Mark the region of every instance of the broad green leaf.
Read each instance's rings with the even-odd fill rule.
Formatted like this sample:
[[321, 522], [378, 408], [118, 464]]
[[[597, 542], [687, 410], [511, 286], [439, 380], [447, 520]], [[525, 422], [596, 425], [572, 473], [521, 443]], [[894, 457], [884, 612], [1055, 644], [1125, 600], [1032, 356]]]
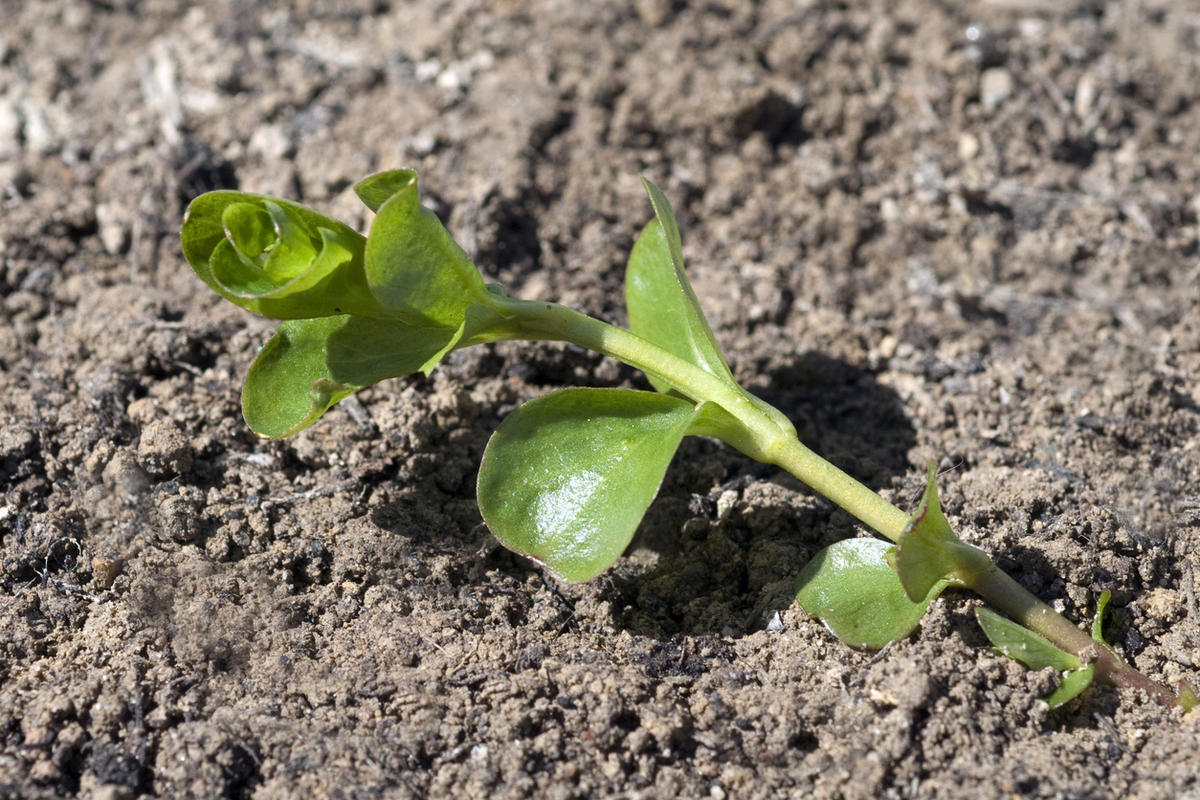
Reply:
[[[643, 230], [634, 245], [626, 269], [626, 299], [631, 331], [678, 357], [701, 368], [727, 383], [772, 419], [786, 435], [795, 436], [795, 427], [780, 411], [743, 390], [734, 379], [685, 272], [678, 225], [669, 201], [657, 186], [643, 177], [643, 182], [656, 216]], [[679, 387], [674, 387], [656, 376], [648, 375], [650, 382], [661, 392], [678, 392]], [[747, 450], [734, 441], [718, 434], [719, 438], [757, 458], [760, 453]]]
[[364, 271], [365, 238], [345, 225], [303, 206], [283, 200], [240, 192], [220, 191], [202, 195], [189, 204], [180, 236], [184, 254], [198, 276], [223, 297], [252, 312], [280, 319], [298, 319], [351, 313], [386, 317], [386, 312], [371, 293]]
[[968, 578], [991, 567], [991, 559], [980, 550], [961, 541], [952, 531], [941, 510], [936, 485], [936, 465], [931, 460], [928, 466], [927, 484], [920, 504], [901, 535], [890, 561], [910, 599], [917, 601], [927, 596], [931, 588], [939, 582], [945, 581], [952, 585], [963, 585]]
[[368, 281], [375, 296], [391, 313], [411, 324], [456, 328], [462, 324], [466, 310], [474, 304], [488, 305], [498, 296], [489, 292], [480, 273], [467, 255], [454, 241], [434, 214], [420, 204], [415, 172], [398, 170], [370, 177], [356, 186], [360, 197], [378, 212], [368, 235], [365, 252], [365, 267]]
[[877, 649], [908, 634], [917, 626], [931, 603], [946, 586], [945, 582], [936, 583], [920, 603], [910, 600], [900, 583], [896, 573], [887, 563], [887, 554], [891, 547], [890, 543], [870, 538], [857, 538], [840, 541], [818, 552], [801, 571], [796, 600], [806, 612], [821, 619], [838, 638], [851, 646]]
[[[656, 215], [655, 219], [648, 223], [635, 243], [626, 269], [626, 299], [631, 331], [683, 359], [732, 384], [735, 382], [685, 273], [678, 226], [669, 201], [657, 186], [643, 177], [643, 182]], [[673, 388], [652, 376], [650, 381], [658, 389], [665, 392]]]
[[555, 392], [524, 404], [505, 419], [487, 445], [479, 472], [477, 499], [484, 519], [501, 544], [546, 566], [552, 573], [570, 582], [590, 579], [611, 565], [623, 553], [656, 493], [678, 445], [699, 413], [692, 403], [662, 394], [619, 389], [574, 388]]
[[1085, 665], [1074, 655], [1059, 648], [1044, 637], [986, 608], [976, 607], [976, 616], [985, 634], [998, 651], [1032, 669], [1051, 668], [1062, 673], [1062, 680], [1058, 688], [1044, 699], [1053, 709], [1074, 698], [1090, 685], [1095, 674], [1092, 665]]
[[244, 381], [242, 401], [244, 418], [255, 433], [264, 438], [282, 438], [295, 434], [321, 417], [331, 406], [356, 391], [384, 379], [419, 371], [428, 372], [457, 343], [462, 331], [446, 328], [418, 328], [394, 321], [344, 315], [283, 322], [260, 352]]

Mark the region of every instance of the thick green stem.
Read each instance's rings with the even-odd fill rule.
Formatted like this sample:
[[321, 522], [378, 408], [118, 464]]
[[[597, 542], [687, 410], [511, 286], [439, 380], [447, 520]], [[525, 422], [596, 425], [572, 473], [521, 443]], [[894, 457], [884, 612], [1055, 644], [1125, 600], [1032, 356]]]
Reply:
[[876, 493], [805, 446], [797, 440], [793, 439], [777, 450], [772, 461], [879, 533], [893, 541], [898, 541], [909, 520], [909, 515], [885, 500]]
[[[723, 380], [635, 335], [558, 304], [497, 298], [496, 307], [511, 318], [515, 325], [512, 338], [568, 341], [620, 360], [666, 382], [697, 402], [710, 401], [721, 406], [744, 427], [746, 435], [739, 448], [756, 459], [781, 467], [891, 541], [899, 541], [911, 516], [800, 443], [793, 428], [779, 412], [747, 394], [741, 387]], [[1094, 666], [1096, 678], [1119, 687], [1140, 689], [1166, 705], [1178, 702], [1172, 691], [1132, 668], [1112, 650], [1093, 639], [994, 565], [965, 579], [965, 585], [1019, 623]]]

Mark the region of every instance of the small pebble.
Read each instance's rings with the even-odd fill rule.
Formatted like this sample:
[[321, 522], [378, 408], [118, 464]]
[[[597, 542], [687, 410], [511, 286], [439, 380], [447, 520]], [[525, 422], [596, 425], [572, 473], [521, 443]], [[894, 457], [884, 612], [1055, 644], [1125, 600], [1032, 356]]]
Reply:
[[657, 27], [663, 24], [671, 14], [673, 4], [672, 0], [636, 0], [635, 4], [636, 10], [642, 22], [648, 26]]
[[95, 212], [100, 240], [106, 251], [112, 255], [117, 255], [124, 251], [128, 238], [128, 231], [121, 208], [117, 204], [107, 203], [101, 203], [96, 206]]
[[21, 105], [20, 113], [23, 119], [22, 128], [26, 150], [39, 154], [50, 154], [56, 147], [55, 138], [50, 126], [44, 109], [32, 100], [26, 99]]
[[114, 558], [95, 556], [91, 561], [93, 581], [98, 588], [107, 589], [111, 587], [121, 569], [121, 560]]
[[993, 110], [1006, 100], [1012, 93], [1014, 86], [1013, 78], [1009, 72], [1002, 68], [989, 68], [982, 73], [980, 88], [980, 98], [984, 107], [989, 110]]
[[21, 127], [21, 119], [14, 103], [6, 100], [0, 100], [0, 157], [7, 159], [15, 157], [18, 151], [19, 134]]
[[970, 133], [964, 133], [959, 137], [958, 144], [958, 156], [964, 161], [968, 161], [974, 158], [980, 152], [980, 143], [977, 137]]
[[293, 144], [281, 126], [277, 124], [269, 124], [258, 127], [251, 136], [249, 143], [251, 152], [256, 153], [268, 161], [280, 160], [288, 156], [293, 150]]
[[1097, 88], [1095, 80], [1090, 73], [1084, 73], [1077, 82], [1074, 95], [1073, 110], [1078, 120], [1085, 120], [1089, 115], [1095, 103], [1097, 95]]

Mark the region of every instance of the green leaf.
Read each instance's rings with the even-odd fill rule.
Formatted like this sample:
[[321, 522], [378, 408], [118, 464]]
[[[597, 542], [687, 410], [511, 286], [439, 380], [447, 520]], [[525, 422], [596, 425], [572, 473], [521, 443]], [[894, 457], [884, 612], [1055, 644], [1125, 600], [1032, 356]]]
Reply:
[[1090, 685], [1094, 677], [1094, 668], [1090, 665], [1085, 665], [1074, 655], [1059, 648], [1044, 637], [984, 607], [977, 607], [975, 612], [982, 629], [995, 648], [1004, 655], [1020, 662], [1031, 669], [1051, 668], [1062, 673], [1062, 680], [1058, 688], [1044, 699], [1053, 709], [1074, 698]]
[[528, 402], [507, 417], [489, 441], [478, 475], [478, 501], [484, 520], [503, 545], [540, 563], [557, 576], [570, 582], [590, 579], [611, 565], [623, 553], [660, 485], [672, 457], [699, 411], [689, 402], [668, 395], [619, 389], [576, 388], [559, 391]]
[[482, 277], [468, 256], [454, 241], [434, 214], [420, 204], [415, 172], [398, 170], [373, 176], [358, 184], [356, 190], [367, 205], [377, 210], [365, 247], [365, 271], [373, 293], [391, 314], [413, 325], [457, 328], [463, 321], [468, 308], [474, 304], [490, 305], [498, 296], [488, 290]]
[[180, 236], [184, 254], [197, 275], [223, 297], [252, 312], [280, 319], [298, 319], [351, 313], [386, 317], [386, 312], [371, 293], [364, 271], [365, 238], [344, 224], [301, 205], [279, 199], [233, 191], [218, 191], [202, 195], [189, 204]]
[[797, 601], [806, 612], [821, 619], [840, 640], [854, 647], [880, 648], [907, 635], [917, 626], [931, 603], [947, 585], [944, 581], [935, 584], [921, 602], [914, 602], [907, 596], [895, 572], [887, 563], [887, 554], [891, 547], [889, 543], [868, 537], [840, 541], [818, 552], [803, 569], [798, 582]]
[[1106, 646], [1109, 646], [1103, 635], [1103, 620], [1104, 614], [1111, 597], [1111, 591], [1105, 589], [1101, 594], [1097, 602], [1092, 628], [1092, 638], [1096, 641]]
[[[795, 427], [781, 412], [745, 391], [734, 379], [685, 272], [678, 225], [669, 201], [655, 184], [643, 177], [643, 182], [656, 216], [645, 227], [635, 243], [627, 265], [625, 291], [631, 331], [676, 356], [703, 369], [728, 384], [773, 420], [785, 435], [795, 436]], [[658, 391], [679, 393], [679, 389], [656, 377], [647, 375], [651, 383]], [[724, 436], [717, 436], [756, 458], [761, 451], [746, 449]]]
[[[657, 218], [647, 224], [633, 247], [626, 270], [626, 299], [631, 331], [683, 359], [732, 384], [735, 382], [685, 273], [678, 226], [669, 201], [656, 185], [642, 178]], [[653, 377], [651, 381], [659, 391], [669, 391], [672, 387]]]
[[416, 182], [418, 176], [414, 170], [404, 169], [395, 169], [374, 174], [357, 182], [353, 187], [356, 194], [365, 205], [374, 213], [378, 213], [381, 207], [396, 194], [405, 190]]
[[259, 353], [245, 380], [242, 399], [243, 415], [254, 433], [265, 438], [285, 438], [309, 426], [341, 399], [380, 380], [419, 371], [428, 372], [458, 341], [463, 329], [413, 327], [400, 322], [345, 315], [284, 322]]
[[1185, 681], [1181, 681], [1177, 689], [1177, 696], [1179, 704], [1185, 712], [1190, 712], [1200, 704], [1200, 696], [1195, 688]]
[[1084, 665], [1076, 656], [1059, 648], [1044, 637], [984, 607], [976, 607], [976, 616], [983, 630], [995, 648], [1003, 654], [1020, 662], [1032, 669], [1052, 668], [1061, 671], [1078, 669]]
[[941, 510], [936, 485], [936, 464], [929, 461], [926, 487], [920, 504], [899, 539], [891, 561], [909, 598], [916, 602], [925, 597], [937, 582], [945, 581], [952, 585], [965, 585], [969, 578], [991, 567], [991, 559], [980, 550], [961, 541], [952, 531]]

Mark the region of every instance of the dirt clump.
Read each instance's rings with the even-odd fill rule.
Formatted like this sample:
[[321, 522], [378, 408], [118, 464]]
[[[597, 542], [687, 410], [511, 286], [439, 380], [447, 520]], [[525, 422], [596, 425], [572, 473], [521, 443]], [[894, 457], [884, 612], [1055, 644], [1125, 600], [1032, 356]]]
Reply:
[[952, 523], [1033, 591], [1084, 622], [1104, 589], [1112, 590], [1115, 643], [1138, 668], [1168, 682], [1200, 679], [1200, 275], [1196, 259], [1200, 230], [1200, 19], [1186, 2], [1047, 4], [1038, 3], [514, 2], [93, 3], [7, 3], [0, 67], [0, 795], [26, 797], [936, 797], [1200, 797], [1200, 718], [1101, 688], [1053, 713], [1039, 700], [1056, 680], [996, 655], [974, 623], [970, 596], [947, 594], [914, 635], [877, 654], [849, 650], [793, 604], [791, 581], [818, 548], [859, 532], [851, 519], [791, 480], [706, 440], [688, 440], [626, 558], [590, 584], [563, 585], [493, 544], [474, 505], [474, 474], [490, 431], [521, 401], [566, 384], [645, 386], [635, 372], [571, 348], [509, 344], [458, 352], [433, 374], [379, 384], [290, 441], [257, 442], [240, 419], [239, 380], [273, 325], [227, 305], [195, 279], [178, 250], [177, 231], [187, 200], [214, 187], [287, 196], [362, 226], [368, 216], [349, 188], [368, 172], [405, 165], [419, 170], [425, 198], [489, 276], [515, 295], [558, 300], [621, 324], [623, 260], [649, 212], [637, 175], [654, 178], [677, 206], [693, 284], [740, 381], [792, 416], [807, 443], [901, 505], [915, 501], [928, 457], [949, 468], [942, 491]]

